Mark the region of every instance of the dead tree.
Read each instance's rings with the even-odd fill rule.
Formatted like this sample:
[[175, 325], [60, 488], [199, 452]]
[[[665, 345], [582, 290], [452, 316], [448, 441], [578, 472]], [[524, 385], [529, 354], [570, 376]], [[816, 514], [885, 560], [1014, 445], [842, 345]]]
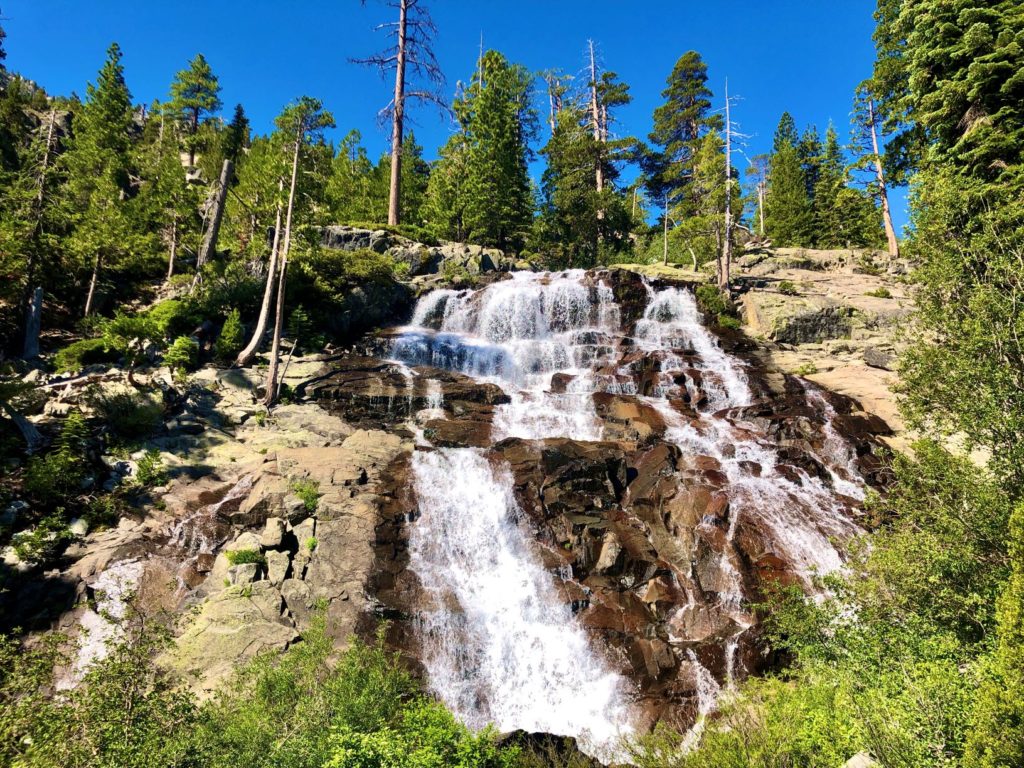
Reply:
[[869, 185], [874, 187], [874, 193], [878, 199], [888, 246], [888, 252], [891, 257], [899, 257], [899, 245], [892, 219], [884, 171], [883, 156], [880, 150], [879, 131], [879, 118], [872, 96], [865, 82], [858, 89], [854, 109], [854, 138], [861, 155], [856, 165], [860, 170], [868, 172], [873, 178]]
[[732, 255], [732, 235], [733, 231], [732, 210], [732, 168], [731, 163], [732, 141], [732, 132], [730, 102], [728, 92], [728, 83], [726, 80], [725, 91], [725, 156], [724, 179], [725, 190], [724, 209], [724, 230], [718, 275], [719, 289], [728, 292], [731, 280], [730, 275]]
[[[383, 76], [394, 70], [394, 92], [392, 100], [380, 113], [381, 121], [391, 118], [391, 158], [388, 224], [394, 226], [401, 222], [401, 163], [407, 100], [411, 99], [433, 103], [446, 111], [447, 107], [440, 92], [445, 80], [432, 48], [437, 30], [422, 0], [387, 0], [387, 5], [398, 11], [398, 21], [379, 24], [375, 29], [386, 31], [394, 40], [393, 44], [380, 53], [352, 62], [377, 67]], [[420, 85], [408, 89], [410, 78]]]
[[[598, 82], [593, 40], [588, 41], [590, 58], [590, 106], [592, 127], [595, 144], [603, 144], [604, 131], [602, 127], [601, 110], [598, 95]], [[596, 191], [600, 194], [604, 187], [604, 180], [603, 167], [599, 152], [595, 168], [595, 179]], [[604, 211], [598, 210], [598, 218], [602, 217]]]
[[221, 174], [210, 194], [208, 207], [206, 231], [197, 257], [196, 268], [196, 281], [199, 280], [201, 268], [212, 258], [215, 253], [227, 195], [233, 172], [233, 162], [229, 159], [224, 159]]
[[300, 119], [296, 134], [293, 154], [290, 187], [278, 279], [274, 332], [266, 384], [265, 403], [269, 408], [277, 400], [277, 374], [279, 363], [280, 343], [283, 324], [286, 278], [289, 252], [291, 243], [291, 231], [301, 148], [304, 138], [306, 125], [304, 119]]
[[278, 268], [278, 258], [282, 219], [282, 206], [279, 195], [283, 192], [283, 179], [278, 182], [278, 191], [279, 199], [277, 204], [273, 238], [271, 249], [268, 269], [261, 307], [256, 326], [248, 345], [238, 354], [235, 365], [242, 366], [248, 365], [255, 356], [265, 336], [268, 322], [271, 302], [274, 295], [274, 290]]
[[33, 220], [27, 255], [26, 278], [22, 300], [24, 318], [23, 357], [27, 359], [35, 358], [39, 354], [38, 337], [41, 323], [42, 291], [41, 287], [35, 285], [38, 265], [40, 239], [43, 234], [48, 175], [56, 148], [56, 128], [57, 110], [51, 109], [48, 114], [39, 171], [36, 180], [36, 193], [33, 200], [32, 213]]

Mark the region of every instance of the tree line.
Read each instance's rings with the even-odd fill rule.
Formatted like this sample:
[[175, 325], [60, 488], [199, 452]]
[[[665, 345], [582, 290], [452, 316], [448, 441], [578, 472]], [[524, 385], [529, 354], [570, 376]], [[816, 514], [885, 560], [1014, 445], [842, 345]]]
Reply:
[[[395, 74], [395, 94], [383, 113], [392, 121], [392, 150], [374, 162], [353, 130], [334, 145], [323, 134], [334, 121], [318, 101], [303, 96], [284, 108], [269, 135], [254, 135], [242, 105], [224, 114], [218, 77], [201, 53], [172, 79], [166, 99], [139, 106], [130, 92], [116, 43], [84, 96], [53, 96], [24, 76], [3, 70], [0, 84], [0, 268], [6, 276], [0, 330], [9, 352], [35, 354], [34, 326], [68, 327], [74, 318], [108, 314], [158, 278], [200, 281], [207, 262], [220, 251], [266, 277], [263, 315], [275, 315], [271, 287], [282, 285], [289, 256], [317, 246], [305, 234], [312, 225], [339, 223], [400, 226], [414, 239], [464, 241], [513, 251], [551, 266], [590, 266], [627, 258], [699, 264], [718, 258], [738, 240], [761, 239], [778, 246], [874, 246], [881, 242], [884, 188], [881, 174], [865, 188], [854, 185], [853, 174], [881, 154], [867, 146], [853, 164], [831, 125], [822, 142], [813, 126], [798, 137], [792, 117], [782, 116], [772, 153], [749, 160], [750, 185], [743, 185], [735, 132], [714, 106], [705, 63], [694, 50], [680, 57], [668, 79], [647, 140], [625, 134], [618, 113], [631, 99], [629, 86], [601, 65], [592, 42], [580, 77], [553, 69], [537, 75], [496, 51], [482, 51], [468, 80], [459, 82], [451, 102], [442, 96], [443, 77], [432, 52], [436, 30], [423, 0], [394, 0], [398, 18], [384, 26], [394, 39], [382, 53], [356, 60]], [[408, 101], [436, 104], [454, 119], [454, 130], [432, 163], [405, 124]], [[529, 164], [539, 155], [546, 162], [538, 183], [530, 178]], [[274, 326], [261, 316], [260, 332]]]

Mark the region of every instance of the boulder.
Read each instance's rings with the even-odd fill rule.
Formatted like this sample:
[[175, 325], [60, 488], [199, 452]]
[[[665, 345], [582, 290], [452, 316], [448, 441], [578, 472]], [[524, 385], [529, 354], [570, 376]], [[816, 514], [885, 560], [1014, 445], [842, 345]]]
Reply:
[[265, 523], [263, 532], [260, 538], [260, 544], [263, 549], [277, 549], [281, 547], [287, 530], [285, 521], [280, 518], [268, 518]]
[[266, 553], [266, 568], [268, 581], [274, 586], [278, 586], [284, 581], [288, 574], [291, 560], [289, 553], [281, 551], [272, 550]]

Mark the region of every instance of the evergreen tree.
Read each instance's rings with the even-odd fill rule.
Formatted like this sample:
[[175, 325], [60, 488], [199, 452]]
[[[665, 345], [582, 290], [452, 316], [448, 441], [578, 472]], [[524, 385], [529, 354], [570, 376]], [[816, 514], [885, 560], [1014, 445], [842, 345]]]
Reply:
[[200, 146], [200, 126], [203, 116], [215, 113], [222, 107], [219, 97], [220, 87], [217, 78], [203, 55], [198, 53], [187, 68], [178, 72], [171, 86], [170, 108], [181, 122], [185, 136], [184, 144], [189, 156], [189, 166], [195, 166], [195, 157]]
[[662, 93], [665, 102], [654, 111], [654, 127], [648, 139], [659, 149], [644, 160], [650, 195], [656, 200], [667, 199], [670, 205], [678, 204], [692, 175], [694, 159], [705, 132], [721, 130], [722, 125], [721, 116], [712, 112], [710, 99], [712, 94], [707, 85], [707, 68], [698, 52], [690, 50], [678, 59]]
[[807, 194], [813, 205], [815, 187], [820, 177], [820, 168], [822, 161], [822, 146], [820, 136], [815, 125], [811, 125], [806, 128], [797, 145], [798, 152], [804, 176]]
[[[457, 217], [467, 239], [475, 243], [503, 248], [518, 248], [523, 242], [532, 217], [533, 201], [527, 166], [529, 143], [537, 131], [537, 116], [530, 103], [532, 77], [523, 66], [510, 64], [498, 51], [487, 51], [482, 57], [464, 98], [456, 102], [455, 111], [460, 124], [464, 148], [465, 180], [458, 187], [443, 183], [433, 188], [434, 199], [428, 206], [432, 226], [439, 231], [451, 226], [452, 216], [445, 213], [438, 204], [437, 195], [458, 189], [458, 198], [453, 200]], [[445, 179], [451, 179], [451, 169], [443, 166], [455, 158], [456, 153], [449, 153], [447, 159], [443, 153], [437, 172]]]
[[352, 130], [342, 139], [332, 163], [332, 169], [326, 192], [332, 218], [338, 223], [386, 222], [388, 199], [388, 176], [380, 166], [374, 166], [361, 142], [361, 133], [357, 130]]
[[439, 151], [439, 159], [434, 165], [430, 173], [424, 206], [424, 214], [428, 227], [440, 238], [460, 242], [467, 240], [466, 219], [465, 215], [468, 196], [467, 179], [469, 148], [467, 135], [462, 131], [451, 136]]
[[769, 238], [775, 246], [809, 246], [813, 240], [813, 212], [807, 192], [806, 181], [796, 141], [796, 133], [791, 116], [785, 112], [775, 135], [766, 200], [766, 227]]
[[93, 312], [99, 282], [103, 269], [116, 263], [117, 259], [132, 254], [149, 236], [132, 225], [130, 208], [131, 178], [131, 137], [133, 125], [130, 93], [125, 82], [119, 45], [110, 45], [106, 61], [98, 76], [96, 85], [89, 84], [85, 102], [76, 118], [70, 150], [64, 156], [69, 177], [68, 189], [75, 227], [68, 244], [84, 263], [92, 265], [83, 312], [87, 316]]
[[222, 155], [237, 165], [243, 150], [249, 146], [250, 138], [250, 125], [242, 104], [237, 104], [234, 109], [232, 119], [224, 131], [222, 139]]

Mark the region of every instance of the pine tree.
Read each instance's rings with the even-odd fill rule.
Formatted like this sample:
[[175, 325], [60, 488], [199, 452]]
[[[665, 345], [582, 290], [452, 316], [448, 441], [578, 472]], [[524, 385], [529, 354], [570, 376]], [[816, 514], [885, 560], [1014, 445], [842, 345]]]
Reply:
[[70, 149], [64, 157], [69, 175], [69, 204], [74, 212], [74, 229], [70, 241], [71, 250], [92, 267], [83, 312], [87, 316], [93, 312], [100, 275], [103, 268], [118, 257], [131, 254], [145, 234], [133, 227], [130, 220], [128, 195], [130, 190], [132, 112], [130, 95], [125, 81], [119, 45], [110, 45], [106, 61], [98, 76], [96, 85], [88, 85], [86, 99], [76, 120]]
[[169, 106], [182, 125], [185, 136], [184, 144], [189, 156], [189, 165], [194, 167], [196, 154], [200, 146], [199, 130], [203, 116], [216, 113], [222, 106], [219, 96], [220, 88], [217, 78], [203, 55], [198, 53], [187, 68], [178, 72], [171, 86], [171, 98]]
[[455, 110], [465, 137], [466, 152], [465, 161], [466, 178], [463, 186], [462, 219], [467, 239], [479, 244], [505, 248], [516, 248], [522, 243], [528, 230], [533, 210], [533, 201], [527, 166], [528, 146], [537, 129], [537, 118], [529, 99], [532, 77], [523, 66], [510, 64], [498, 51], [487, 51], [482, 57], [465, 99], [456, 103]]
[[807, 195], [813, 206], [814, 191], [820, 176], [820, 167], [822, 160], [822, 148], [821, 139], [816, 127], [811, 125], [806, 128], [797, 145], [798, 153], [805, 180]]
[[333, 159], [331, 173], [326, 192], [332, 219], [339, 223], [368, 223], [385, 221], [387, 216], [389, 168], [386, 176], [382, 167], [374, 166], [361, 142], [361, 133], [354, 129], [343, 138]]
[[250, 125], [242, 104], [237, 104], [234, 109], [232, 119], [224, 131], [222, 139], [222, 153], [225, 158], [230, 160], [237, 165], [243, 151], [250, 145]]
[[784, 113], [775, 135], [766, 200], [766, 226], [768, 235], [775, 246], [809, 246], [813, 240], [813, 213], [798, 149], [796, 145], [796, 133], [792, 118], [788, 113]]
[[667, 198], [669, 205], [676, 205], [683, 196], [692, 174], [694, 160], [703, 136], [706, 132], [720, 130], [722, 126], [721, 116], [712, 112], [711, 91], [707, 86], [707, 68], [699, 53], [690, 50], [677, 60], [662, 96], [666, 101], [654, 111], [654, 127], [648, 139], [660, 149], [645, 159], [646, 173], [650, 195], [655, 199]]
[[459, 242], [467, 240], [466, 209], [468, 196], [467, 181], [469, 150], [468, 137], [464, 131], [451, 136], [439, 151], [439, 159], [434, 165], [430, 173], [424, 206], [424, 218], [429, 229], [439, 238]]

